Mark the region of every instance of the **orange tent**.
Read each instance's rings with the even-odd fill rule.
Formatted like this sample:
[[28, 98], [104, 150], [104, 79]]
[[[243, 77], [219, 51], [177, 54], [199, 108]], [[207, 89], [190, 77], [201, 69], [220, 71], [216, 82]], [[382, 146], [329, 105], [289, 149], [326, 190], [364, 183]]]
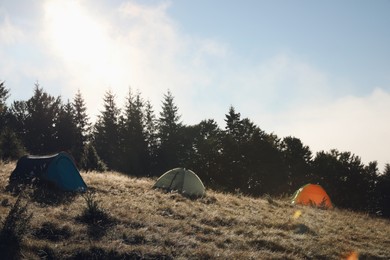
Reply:
[[292, 203], [294, 204], [311, 205], [324, 208], [329, 209], [333, 208], [330, 198], [323, 188], [319, 185], [313, 184], [308, 184], [303, 186], [295, 192], [292, 199]]

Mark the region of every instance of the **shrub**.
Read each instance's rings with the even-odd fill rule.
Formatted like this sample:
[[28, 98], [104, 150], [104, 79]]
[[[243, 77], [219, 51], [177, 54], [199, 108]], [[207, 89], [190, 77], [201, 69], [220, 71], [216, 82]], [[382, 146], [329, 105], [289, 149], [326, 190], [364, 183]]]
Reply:
[[25, 152], [25, 150], [21, 142], [14, 132], [7, 128], [1, 132], [0, 137], [0, 159], [4, 160], [5, 161], [11, 160], [15, 160], [21, 157]]
[[105, 164], [100, 158], [95, 148], [92, 144], [88, 143], [84, 148], [80, 164], [81, 168], [82, 169], [88, 172], [94, 170], [99, 172], [103, 172], [107, 170], [107, 168]]
[[20, 256], [20, 252], [22, 241], [24, 237], [27, 233], [29, 229], [29, 225], [32, 217], [32, 213], [28, 213], [27, 203], [23, 204], [22, 202], [23, 192], [18, 197], [15, 203], [11, 209], [3, 224], [3, 227], [0, 233], [0, 255], [6, 259], [18, 259]]
[[99, 205], [100, 201], [97, 200], [94, 192], [89, 190], [90, 191], [88, 191], [82, 195], [86, 203], [86, 207], [84, 209], [82, 215], [78, 218], [83, 222], [88, 224], [99, 225], [104, 225], [112, 222], [112, 219], [106, 211]]
[[102, 208], [99, 204], [100, 202], [97, 200], [93, 191], [87, 191], [83, 196], [84, 200], [85, 198], [86, 206], [81, 215], [77, 217], [79, 221], [88, 224], [88, 234], [92, 239], [97, 240], [105, 235], [108, 228], [115, 224], [116, 220], [108, 214], [106, 210]]

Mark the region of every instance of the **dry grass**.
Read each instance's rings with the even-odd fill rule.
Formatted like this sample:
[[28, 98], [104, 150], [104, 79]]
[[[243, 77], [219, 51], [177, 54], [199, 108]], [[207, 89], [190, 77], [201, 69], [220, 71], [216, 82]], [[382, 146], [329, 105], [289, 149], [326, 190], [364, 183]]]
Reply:
[[[209, 190], [206, 197], [196, 200], [192, 200], [175, 193], [165, 193], [159, 190], [150, 189], [155, 180], [130, 178], [113, 172], [99, 173], [81, 173], [85, 181], [93, 192], [94, 199], [111, 221], [93, 221], [89, 223], [81, 220], [86, 206], [86, 200], [80, 195], [59, 198], [44, 192], [30, 191], [28, 211], [33, 213], [29, 231], [22, 243], [22, 255], [29, 259], [210, 259], [340, 259], [353, 252], [359, 253], [360, 259], [388, 259], [390, 255], [390, 230], [389, 221], [338, 209], [327, 211], [308, 207], [292, 206], [288, 201], [268, 197], [257, 199], [240, 195], [224, 194]], [[17, 197], [4, 189], [8, 183], [8, 177], [16, 164], [0, 164], [0, 217], [3, 222]]]

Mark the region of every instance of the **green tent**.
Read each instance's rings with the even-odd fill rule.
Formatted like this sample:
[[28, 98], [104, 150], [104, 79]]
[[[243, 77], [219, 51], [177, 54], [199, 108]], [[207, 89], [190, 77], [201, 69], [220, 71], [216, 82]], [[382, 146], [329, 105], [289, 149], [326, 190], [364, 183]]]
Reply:
[[83, 180], [71, 156], [64, 152], [61, 152], [57, 154], [45, 156], [36, 156], [30, 155], [24, 156], [19, 159], [16, 167], [10, 177], [10, 183], [27, 183], [32, 181], [35, 179], [43, 180], [55, 185], [58, 188], [65, 191], [82, 191], [86, 190], [87, 186]]
[[203, 196], [205, 193], [205, 187], [200, 179], [193, 171], [182, 168], [177, 168], [170, 170], [165, 173], [161, 176], [157, 180], [153, 187], [156, 188], [160, 188], [168, 190], [175, 190], [185, 195], [192, 196]]

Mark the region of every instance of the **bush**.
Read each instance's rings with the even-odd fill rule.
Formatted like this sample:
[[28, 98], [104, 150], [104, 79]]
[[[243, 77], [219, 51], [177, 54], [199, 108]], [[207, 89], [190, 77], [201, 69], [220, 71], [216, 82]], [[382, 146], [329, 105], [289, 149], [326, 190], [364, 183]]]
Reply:
[[104, 236], [106, 233], [107, 229], [115, 224], [116, 220], [108, 214], [106, 210], [105, 210], [98, 204], [101, 202], [96, 199], [94, 192], [88, 190], [83, 196], [84, 200], [85, 198], [86, 206], [82, 213], [77, 219], [82, 222], [88, 225], [88, 234], [92, 239], [97, 240]]
[[99, 172], [103, 172], [107, 170], [107, 168], [105, 164], [100, 158], [95, 148], [92, 144], [88, 143], [84, 148], [80, 164], [81, 168], [82, 169], [88, 172], [88, 171], [92, 171], [94, 170]]
[[5, 161], [11, 160], [15, 160], [21, 157], [25, 152], [25, 150], [21, 143], [21, 142], [14, 132], [8, 128], [6, 128], [1, 132], [0, 137], [0, 158]]
[[96, 199], [95, 194], [93, 191], [88, 191], [82, 195], [86, 203], [86, 207], [84, 209], [82, 215], [78, 218], [83, 222], [88, 224], [97, 225], [104, 225], [108, 224], [112, 222], [112, 218], [109, 215], [99, 204], [100, 202]]
[[22, 241], [24, 237], [27, 233], [29, 229], [29, 225], [33, 214], [28, 214], [27, 203], [23, 204], [22, 202], [23, 192], [18, 197], [15, 203], [11, 209], [8, 215], [3, 223], [3, 227], [0, 233], [0, 255], [6, 259], [19, 259]]

